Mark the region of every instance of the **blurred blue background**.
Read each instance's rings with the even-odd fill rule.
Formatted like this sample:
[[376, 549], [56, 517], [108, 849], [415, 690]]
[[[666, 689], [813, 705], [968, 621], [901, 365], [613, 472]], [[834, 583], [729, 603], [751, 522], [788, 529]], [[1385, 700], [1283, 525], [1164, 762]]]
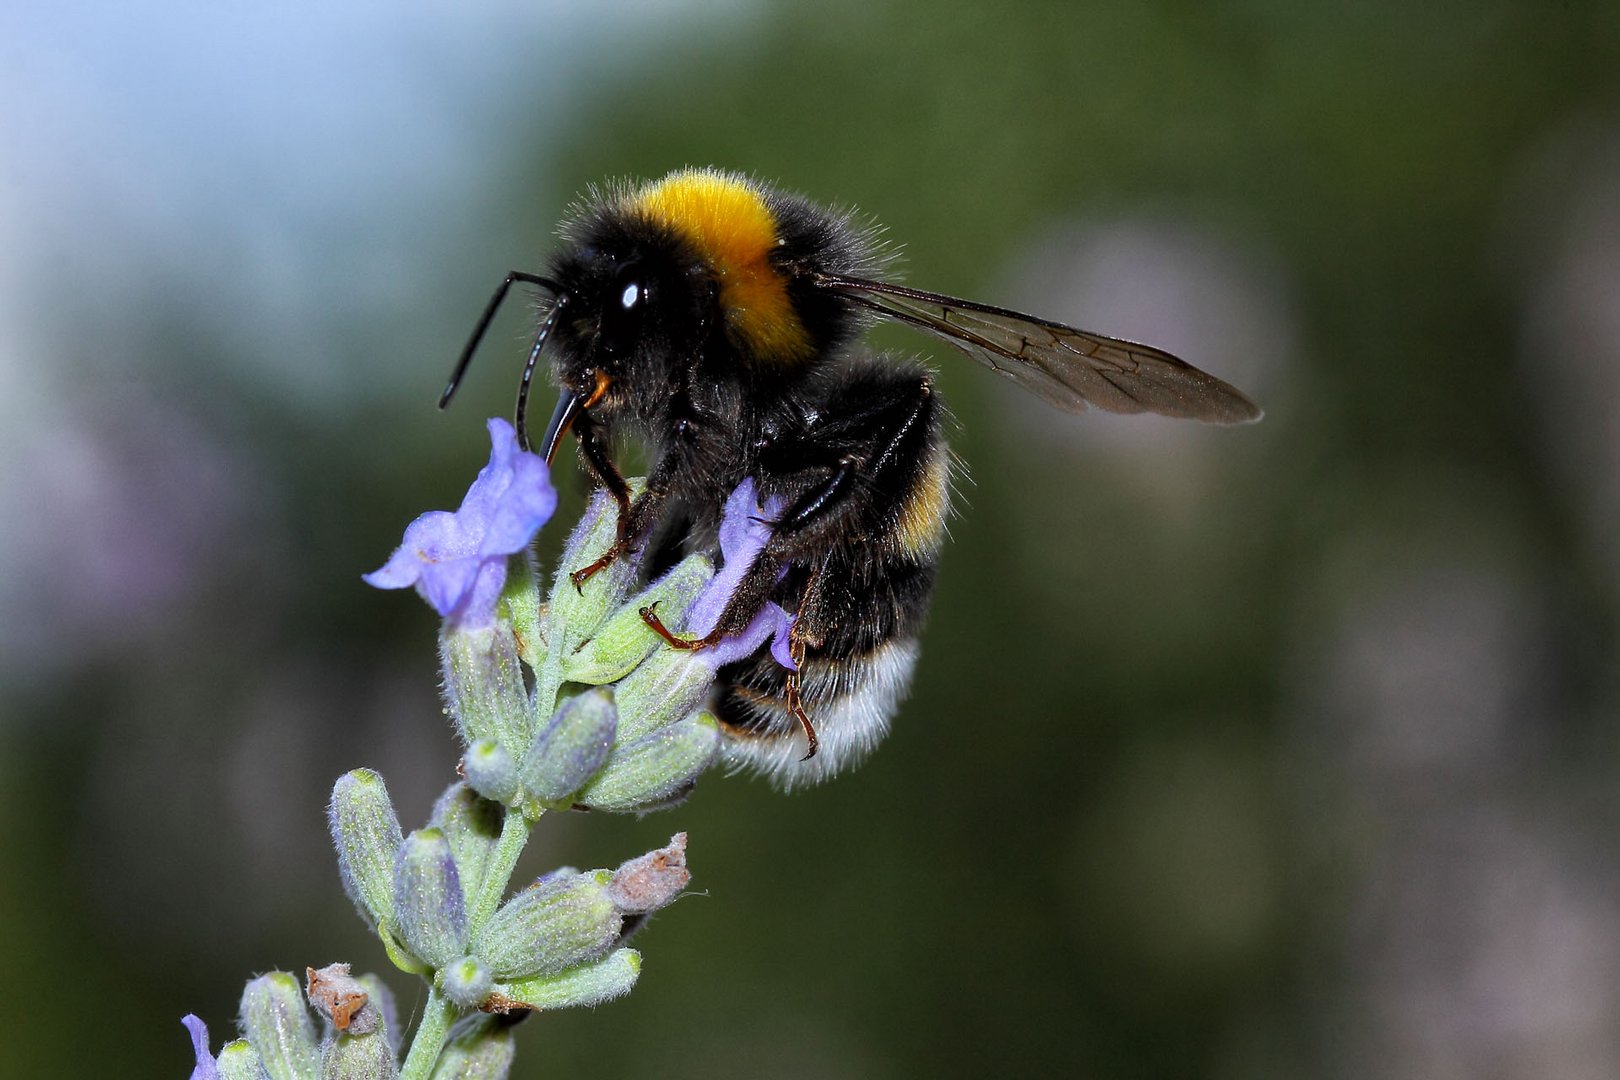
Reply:
[[[523, 1024], [517, 1075], [693, 1076], [1596, 1077], [1620, 1075], [1620, 671], [1620, 9], [1612, 3], [1303, 4], [839, 2], [383, 4], [64, 3], [0, 8], [0, 842], [0, 985], [13, 1075], [184, 1076], [191, 1063], [179, 1016], [195, 1010], [223, 1037], [249, 974], [342, 960], [382, 971], [387, 962], [341, 895], [321, 813], [332, 779], [361, 764], [383, 771], [409, 828], [453, 775], [456, 746], [437, 699], [430, 611], [360, 585], [420, 509], [453, 506], [485, 454], [484, 416], [507, 414], [526, 325], [508, 313], [452, 412], [431, 408], [449, 364], [501, 273], [540, 266], [563, 206], [590, 181], [714, 163], [872, 213], [905, 248], [907, 281], [1157, 343], [1242, 386], [1269, 410], [1260, 427], [1219, 431], [1150, 418], [1061, 417], [922, 339], [884, 330], [881, 343], [936, 355], [968, 470], [915, 691], [884, 748], [862, 771], [801, 796], [715, 775], [680, 809], [645, 819], [547, 818], [523, 868], [610, 865], [688, 829], [698, 889], [646, 932], [643, 981], [625, 1002]], [[584, 495], [568, 466], [566, 516]]]

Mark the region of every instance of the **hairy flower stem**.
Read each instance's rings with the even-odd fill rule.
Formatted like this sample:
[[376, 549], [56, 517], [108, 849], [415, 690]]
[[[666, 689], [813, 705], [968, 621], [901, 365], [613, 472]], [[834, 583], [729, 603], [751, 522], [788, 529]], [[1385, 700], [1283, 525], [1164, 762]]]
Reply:
[[490, 856], [479, 891], [468, 913], [469, 938], [481, 930], [496, 910], [507, 889], [512, 874], [538, 817], [531, 819], [515, 810], [508, 808], [503, 819], [502, 830], [496, 847]]
[[532, 696], [531, 714], [539, 723], [552, 716], [558, 704], [557, 698], [564, 682], [562, 671], [562, 658], [568, 652], [577, 648], [582, 638], [564, 625], [553, 630], [562, 639], [551, 644], [534, 673], [534, 690]]
[[442, 1051], [457, 1012], [456, 1008], [436, 989], [430, 988], [422, 1019], [417, 1028], [409, 1051], [400, 1073], [400, 1080], [429, 1080]]
[[[640, 570], [634, 558], [620, 559], [577, 588], [564, 570], [545, 593], [527, 544], [556, 506], [544, 460], [520, 449], [510, 424], [491, 421], [491, 457], [455, 513], [432, 511], [417, 518], [387, 565], [365, 579], [385, 589], [414, 586], [445, 619], [438, 638], [445, 703], [464, 748], [457, 779], [435, 802], [428, 826], [405, 834], [380, 774], [355, 769], [334, 783], [328, 819], [345, 890], [396, 966], [423, 979], [429, 991], [402, 1066], [397, 1064], [398, 1017], [392, 992], [376, 975], [352, 976], [346, 963], [311, 971], [305, 995], [291, 973], [273, 972], [248, 983], [239, 1022], [245, 1036], [214, 1056], [202, 1020], [186, 1016], [199, 1078], [253, 1076], [434, 1080], [506, 1077], [514, 1054], [510, 1026], [479, 1011], [549, 1010], [598, 1004], [629, 993], [641, 973], [641, 954], [623, 943], [651, 913], [677, 900], [687, 886], [686, 834], [613, 870], [560, 868], [508, 897], [517, 864], [536, 823], [550, 808], [642, 813], [678, 803], [721, 753], [719, 724], [702, 704], [718, 663], [690, 663], [684, 654], [663, 655], [639, 611], [662, 601], [682, 616], [713, 589], [713, 560], [694, 553], [628, 601]], [[617, 524], [611, 496], [599, 492], [574, 530], [561, 561], [565, 570], [610, 547]], [[749, 561], [734, 554], [735, 521], [722, 527], [721, 548], [729, 563]], [[756, 652], [766, 636], [738, 637], [735, 660]], [[758, 517], [749, 480], [743, 507], [730, 516]], [[305, 997], [326, 1022], [323, 1040], [305, 1007]]]

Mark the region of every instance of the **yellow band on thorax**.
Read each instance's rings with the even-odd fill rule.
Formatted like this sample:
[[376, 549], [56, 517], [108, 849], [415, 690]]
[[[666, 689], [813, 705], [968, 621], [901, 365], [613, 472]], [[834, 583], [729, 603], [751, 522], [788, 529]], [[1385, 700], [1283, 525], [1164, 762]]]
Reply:
[[711, 169], [684, 169], [651, 183], [628, 197], [626, 209], [664, 225], [692, 245], [717, 276], [722, 307], [729, 326], [761, 361], [790, 364], [808, 359], [813, 348], [809, 337], [792, 304], [784, 277], [768, 259], [779, 242], [775, 220], [757, 189], [743, 177]]

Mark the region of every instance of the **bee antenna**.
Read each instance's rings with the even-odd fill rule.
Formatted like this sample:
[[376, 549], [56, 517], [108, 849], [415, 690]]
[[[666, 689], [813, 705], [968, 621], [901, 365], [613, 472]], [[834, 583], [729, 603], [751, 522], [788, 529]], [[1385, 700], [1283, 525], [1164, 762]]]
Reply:
[[528, 402], [533, 375], [546, 340], [568, 300], [568, 294], [559, 292], [556, 300], [539, 327], [521, 377], [515, 412], [515, 428], [518, 444], [525, 452], [532, 449], [528, 438], [526, 421]]
[[[438, 406], [441, 410], [448, 405], [458, 388], [476, 350], [511, 286], [516, 282], [523, 282], [547, 289], [560, 297], [563, 289], [559, 284], [545, 277], [520, 271], [510, 271], [497, 288], [476, 325], [454, 368], [448, 383], [439, 400]], [[554, 319], [555, 307], [536, 341], [535, 350], [529, 361], [529, 368], [533, 367], [540, 345], [550, 324]], [[529, 376], [526, 368], [525, 387]]]

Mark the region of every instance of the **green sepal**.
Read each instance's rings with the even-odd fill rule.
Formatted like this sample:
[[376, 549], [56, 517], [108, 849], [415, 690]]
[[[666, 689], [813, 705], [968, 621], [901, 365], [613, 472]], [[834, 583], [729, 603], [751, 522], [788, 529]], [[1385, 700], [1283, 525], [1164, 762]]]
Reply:
[[400, 826], [382, 777], [371, 769], [356, 769], [342, 776], [335, 783], [328, 811], [329, 829], [338, 854], [340, 874], [345, 891], [355, 903], [363, 918], [374, 925], [391, 920], [394, 912], [394, 870], [397, 854], [403, 838]]
[[[594, 562], [612, 548], [617, 538], [618, 509], [615, 500], [604, 490], [598, 488], [565, 546], [549, 597], [550, 651], [564, 655], [592, 636], [620, 603], [638, 572], [638, 559], [629, 556], [621, 557], [593, 575], [576, 588], [570, 574]], [[632, 501], [643, 489], [644, 480], [629, 480]]]
[[530, 730], [530, 704], [518, 652], [518, 643], [511, 624], [499, 621], [482, 627], [462, 628], [447, 621], [441, 630], [440, 647], [444, 698], [464, 744], [469, 746], [483, 739], [492, 739], [511, 752], [520, 753], [527, 748]]
[[622, 718], [617, 737], [622, 742], [630, 742], [691, 715], [705, 700], [715, 677], [715, 669], [702, 658], [702, 653], [663, 647], [646, 659], [614, 687], [615, 698], [620, 704]]
[[718, 722], [705, 711], [628, 743], [619, 742], [602, 771], [575, 797], [575, 802], [588, 808], [610, 812], [629, 812], [661, 807], [682, 794], [717, 757], [721, 738]]
[[466, 1010], [476, 1009], [483, 1004], [494, 984], [494, 975], [487, 965], [474, 956], [465, 956], [451, 961], [437, 972], [434, 979], [435, 986], [457, 1007]]
[[358, 1035], [334, 1031], [322, 1048], [320, 1080], [395, 1080], [400, 1073], [384, 1032], [380, 1031]]
[[245, 986], [241, 1001], [239, 1024], [247, 1039], [258, 1053], [267, 1074], [274, 1080], [306, 1080], [317, 1075], [320, 1062], [320, 1049], [312, 1019], [305, 1007], [298, 980], [292, 974], [276, 971], [254, 978]]
[[449, 844], [442, 831], [436, 828], [427, 828], [411, 833], [401, 846], [395, 874], [395, 932], [414, 954], [436, 968], [466, 952], [467, 906]]
[[266, 1080], [270, 1075], [264, 1067], [261, 1057], [246, 1039], [238, 1039], [225, 1045], [216, 1059], [216, 1063], [220, 1080]]
[[608, 870], [579, 873], [555, 872], [506, 901], [479, 933], [472, 951], [500, 981], [555, 974], [604, 953], [619, 937], [624, 920], [605, 890], [613, 875]]
[[486, 798], [502, 804], [509, 804], [516, 798], [519, 788], [518, 771], [512, 757], [496, 740], [485, 738], [470, 745], [463, 757], [462, 771], [468, 785]]
[[[611, 549], [616, 540], [618, 513], [615, 501], [605, 490], [595, 491], [583, 516], [570, 535], [554, 577], [545, 610], [547, 650], [533, 670], [532, 716], [536, 727], [550, 718], [556, 707], [564, 679], [561, 669], [563, 658], [584, 644], [621, 601], [639, 569], [639, 556], [632, 554], [619, 558], [575, 588], [568, 571], [587, 566]], [[632, 499], [645, 485], [640, 479], [628, 481]], [[536, 800], [536, 804], [525, 811], [542, 809]]]
[[554, 975], [515, 981], [499, 989], [502, 994], [513, 1001], [538, 1010], [550, 1010], [576, 1006], [595, 1005], [628, 993], [636, 983], [641, 966], [641, 954], [633, 949], [621, 948], [601, 960]]
[[488, 862], [500, 839], [504, 809], [500, 804], [485, 798], [464, 783], [458, 782], [449, 787], [436, 802], [429, 823], [440, 829], [448, 840], [469, 910], [480, 888]]
[[392, 991], [377, 974], [368, 972], [358, 976], [357, 980], [369, 996], [371, 1005], [377, 1009], [380, 1015], [386, 1039], [394, 1056], [398, 1056], [402, 1034], [396, 1001]]
[[432, 1080], [506, 1080], [510, 1073], [515, 1053], [512, 1025], [499, 1022], [494, 1017], [479, 1017], [464, 1028], [458, 1024], [458, 1033], [442, 1051], [432, 1075]]
[[545, 608], [541, 601], [540, 579], [531, 553], [526, 551], [519, 556], [514, 556], [509, 563], [508, 575], [497, 609], [497, 618], [511, 624], [520, 660], [533, 669], [546, 650]]
[[414, 955], [406, 946], [399, 942], [388, 924], [378, 924], [376, 931], [388, 957], [395, 967], [408, 974], [423, 976], [428, 976], [434, 970], [432, 966]]
[[641, 614], [642, 610], [656, 608], [670, 625], [683, 625], [685, 612], [714, 574], [713, 564], [703, 555], [692, 555], [683, 560], [640, 593], [620, 606], [578, 650], [569, 652], [562, 658], [562, 673], [567, 680], [592, 685], [613, 683], [624, 677], [664, 642]]
[[524, 791], [530, 798], [549, 802], [564, 799], [585, 784], [607, 761], [616, 737], [618, 718], [612, 691], [598, 688], [585, 691], [564, 702], [537, 737], [519, 771], [519, 779]]

